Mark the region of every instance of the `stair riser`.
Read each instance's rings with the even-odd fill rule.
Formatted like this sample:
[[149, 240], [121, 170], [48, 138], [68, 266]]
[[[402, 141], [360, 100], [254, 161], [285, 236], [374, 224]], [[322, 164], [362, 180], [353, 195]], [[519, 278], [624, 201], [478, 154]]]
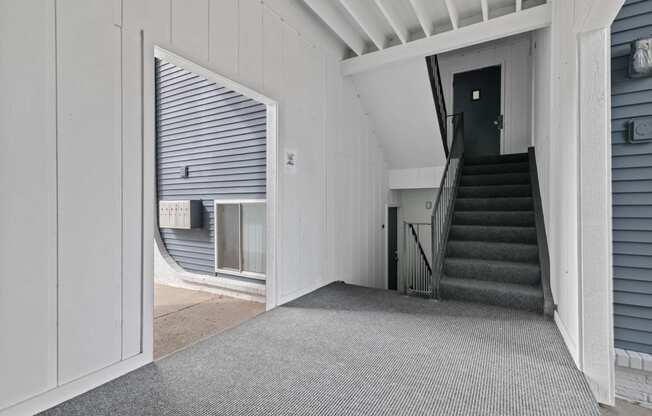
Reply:
[[443, 280], [440, 290], [441, 295], [444, 299], [448, 299], [488, 304], [531, 311], [541, 313], [543, 310], [543, 298], [536, 296], [524, 296], [518, 292], [517, 294], [508, 292], [479, 290], [472, 288], [465, 288], [451, 287]]
[[469, 166], [474, 165], [500, 164], [513, 163], [520, 163], [528, 162], [528, 153], [522, 153], [520, 154], [514, 154], [493, 156], [473, 157], [468, 157], [464, 159], [464, 164]]
[[455, 204], [455, 209], [459, 211], [533, 211], [533, 203], [532, 198], [522, 197], [520, 198], [457, 198]]
[[532, 195], [531, 187], [528, 185], [506, 185], [502, 186], [459, 186], [457, 194], [457, 198], [482, 198], [505, 197], [531, 197]]
[[452, 226], [450, 232], [449, 240], [476, 241], [509, 242], [518, 243], [537, 244], [536, 232], [534, 228], [512, 227], [494, 227], [472, 226]]
[[538, 263], [538, 255], [537, 246], [533, 246], [499, 243], [481, 243], [471, 242], [449, 241], [447, 248], [447, 256], [450, 257], [506, 261], [513, 262]]
[[530, 178], [528, 173], [507, 173], [505, 174], [494, 174], [472, 175], [463, 175], [460, 182], [462, 186], [474, 186], [497, 185], [524, 184], [530, 184]]
[[478, 165], [464, 165], [462, 173], [464, 175], [494, 174], [503, 173], [529, 173], [529, 163], [525, 162], [526, 163], [512, 163], [500, 164]]
[[527, 267], [527, 265], [520, 266], [513, 264], [496, 264], [489, 263], [479, 264], [476, 262], [465, 262], [459, 259], [452, 260], [448, 258], [444, 264], [444, 275], [462, 278], [469, 279], [534, 286], [540, 284], [540, 269], [537, 267]]
[[497, 212], [479, 211], [477, 212], [454, 212], [453, 219], [453, 224], [458, 225], [477, 225], [500, 226], [534, 226], [534, 217], [533, 213], [529, 211], [517, 212]]

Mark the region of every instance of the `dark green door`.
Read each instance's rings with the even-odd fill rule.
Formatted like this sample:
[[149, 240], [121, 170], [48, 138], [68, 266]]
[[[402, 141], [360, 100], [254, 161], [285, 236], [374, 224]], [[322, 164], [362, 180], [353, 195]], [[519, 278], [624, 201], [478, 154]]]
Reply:
[[455, 74], [453, 83], [454, 95], [454, 113], [464, 113], [464, 144], [466, 156], [500, 155], [500, 135], [502, 128], [501, 103], [501, 66], [493, 66], [477, 70]]
[[397, 265], [398, 257], [398, 244], [397, 240], [398, 236], [397, 231], [398, 226], [397, 221], [398, 220], [396, 207], [389, 207], [388, 210], [388, 251], [387, 255], [388, 265], [388, 290], [397, 290], [397, 273], [398, 263]]

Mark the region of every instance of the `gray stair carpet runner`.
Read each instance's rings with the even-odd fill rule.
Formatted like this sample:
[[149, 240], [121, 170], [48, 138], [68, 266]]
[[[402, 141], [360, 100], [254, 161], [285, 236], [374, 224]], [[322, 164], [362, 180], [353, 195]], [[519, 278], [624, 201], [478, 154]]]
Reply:
[[444, 273], [440, 286], [442, 298], [484, 303], [539, 312], [543, 312], [543, 297], [533, 205], [533, 197], [530, 183], [528, 155], [523, 154], [481, 157], [465, 159], [456, 198], [444, 265]]

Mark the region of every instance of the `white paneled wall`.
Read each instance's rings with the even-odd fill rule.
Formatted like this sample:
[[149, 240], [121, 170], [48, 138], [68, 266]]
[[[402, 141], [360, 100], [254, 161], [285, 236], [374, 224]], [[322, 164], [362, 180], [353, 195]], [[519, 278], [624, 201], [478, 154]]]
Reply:
[[[353, 85], [341, 77], [339, 63], [345, 48], [300, 2], [281, 0], [133, 0], [127, 2], [98, 0], [7, 0], [0, 5], [0, 140], [0, 182], [5, 199], [0, 217], [0, 414], [32, 414], [151, 361], [153, 193], [154, 130], [153, 45], [158, 45], [262, 93], [278, 102], [278, 227], [277, 302], [282, 303], [335, 280], [377, 287], [385, 287], [383, 241], [384, 204], [387, 198], [387, 174], [385, 160]], [[287, 149], [297, 153], [297, 167], [289, 171], [283, 168]]]
[[[121, 259], [122, 201], [121, 166], [121, 29], [114, 25], [112, 3], [104, 1], [77, 2], [64, 1], [57, 4], [57, 60], [58, 116], [59, 284], [59, 382], [63, 384], [119, 361], [121, 357]], [[81, 50], [93, 52], [79, 54]]]
[[57, 382], [56, 333], [57, 248], [56, 233], [56, 115], [54, 103], [56, 98], [55, 82], [54, 6], [52, 2], [15, 0], [3, 2], [0, 14], [0, 149], [0, 189], [4, 196], [0, 212], [0, 409], [55, 387]]
[[[339, 68], [340, 48], [323, 29], [317, 20], [298, 3], [284, 1], [228, 0], [211, 1], [203, 0], [148, 0], [146, 14], [150, 16], [149, 41], [268, 96], [279, 103], [278, 165], [279, 234], [278, 261], [278, 302], [284, 302], [331, 281], [340, 280], [368, 286], [384, 287], [382, 228], [387, 186], [387, 176], [383, 154], [351, 82], [343, 80]], [[287, 151], [297, 152], [297, 167], [290, 171], [283, 168]]]

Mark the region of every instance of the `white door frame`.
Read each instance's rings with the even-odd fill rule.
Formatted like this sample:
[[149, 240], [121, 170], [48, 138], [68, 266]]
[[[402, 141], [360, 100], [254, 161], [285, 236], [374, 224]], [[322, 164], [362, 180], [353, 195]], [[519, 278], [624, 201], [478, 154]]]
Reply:
[[[278, 237], [277, 233], [278, 227], [277, 221], [278, 203], [277, 195], [278, 183], [277, 157], [278, 115], [278, 105], [276, 101], [260, 93], [204, 67], [189, 60], [167, 49], [154, 45], [154, 57], [162, 59], [193, 72], [207, 79], [212, 80], [230, 89], [264, 104], [266, 108], [267, 117], [266, 170], [266, 199], [267, 221], [267, 242], [266, 289], [266, 309], [270, 310], [279, 304], [277, 285], [277, 253]], [[153, 279], [145, 283], [153, 286]], [[149, 325], [149, 320], [145, 322]]]

